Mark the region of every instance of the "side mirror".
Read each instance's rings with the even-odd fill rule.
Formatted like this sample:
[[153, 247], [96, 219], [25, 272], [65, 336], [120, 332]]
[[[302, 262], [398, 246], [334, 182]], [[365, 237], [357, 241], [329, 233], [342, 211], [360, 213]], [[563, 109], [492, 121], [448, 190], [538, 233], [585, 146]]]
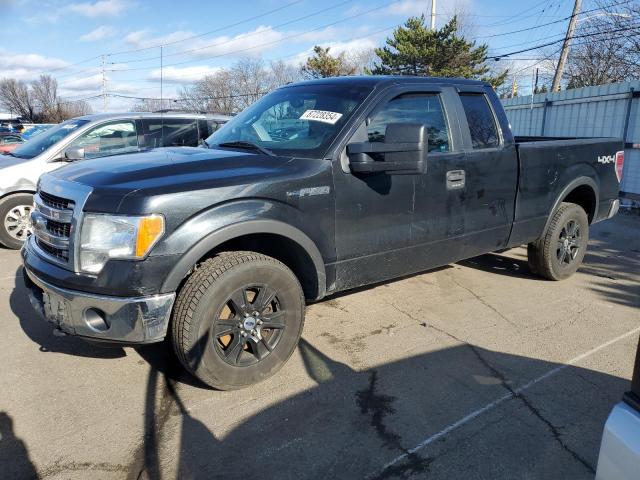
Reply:
[[81, 147], [69, 147], [64, 152], [64, 158], [66, 161], [70, 161], [83, 160], [85, 157], [85, 149]]
[[426, 157], [428, 138], [425, 124], [395, 123], [386, 126], [384, 142], [370, 142], [354, 143], [347, 145], [347, 152], [350, 168], [353, 173], [375, 173], [386, 172], [392, 174], [420, 174], [426, 172]]

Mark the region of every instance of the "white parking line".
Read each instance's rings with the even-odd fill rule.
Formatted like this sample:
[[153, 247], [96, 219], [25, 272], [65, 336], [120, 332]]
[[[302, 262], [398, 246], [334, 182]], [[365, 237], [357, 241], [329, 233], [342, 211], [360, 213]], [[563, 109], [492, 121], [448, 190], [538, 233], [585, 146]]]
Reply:
[[557, 374], [566, 368], [573, 365], [582, 360], [617, 342], [640, 332], [640, 326], [586, 352], [551, 370], [514, 390], [502, 396], [482, 407], [470, 413], [451, 424], [435, 434], [427, 438], [414, 447], [389, 462], [382, 467], [381, 471], [383, 471], [450, 433], [451, 432], [506, 401], [518, 395], [531, 387], [544, 380]]

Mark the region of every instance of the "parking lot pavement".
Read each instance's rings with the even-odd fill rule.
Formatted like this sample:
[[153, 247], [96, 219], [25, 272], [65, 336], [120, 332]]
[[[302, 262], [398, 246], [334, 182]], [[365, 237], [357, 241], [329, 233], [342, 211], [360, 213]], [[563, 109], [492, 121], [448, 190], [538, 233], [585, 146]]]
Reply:
[[259, 474], [267, 478], [466, 478], [502, 479], [593, 478], [600, 437], [608, 413], [628, 386], [640, 325], [640, 217], [622, 215], [594, 227], [586, 264], [572, 279], [557, 283], [539, 280], [528, 273], [524, 248], [486, 255], [427, 273], [337, 296], [310, 306], [301, 346], [277, 376], [252, 388], [231, 392], [211, 391], [181, 371], [162, 344], [135, 350], [98, 348], [72, 338], [52, 336], [50, 328], [31, 311], [20, 276], [18, 253], [0, 250], [0, 470], [3, 478], [83, 479], [88, 478], [254, 478]]

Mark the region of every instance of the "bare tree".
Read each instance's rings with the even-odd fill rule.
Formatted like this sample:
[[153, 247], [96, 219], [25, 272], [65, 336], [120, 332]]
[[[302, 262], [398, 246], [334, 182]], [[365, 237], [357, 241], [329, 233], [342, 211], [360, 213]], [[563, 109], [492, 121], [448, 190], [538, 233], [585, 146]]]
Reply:
[[230, 73], [225, 70], [220, 70], [214, 74], [206, 76], [192, 85], [182, 87], [179, 93], [180, 98], [179, 102], [182, 107], [187, 110], [196, 112], [223, 113], [232, 113], [236, 111], [233, 99], [233, 92]]
[[232, 114], [239, 112], [258, 99], [278, 87], [297, 80], [300, 78], [298, 69], [282, 61], [270, 63], [268, 68], [261, 59], [243, 59], [234, 64], [230, 69], [222, 69], [190, 85], [183, 86], [179, 93], [179, 103], [182, 108], [189, 111]]
[[375, 50], [372, 48], [366, 48], [351, 52], [346, 54], [346, 60], [355, 75], [366, 75], [373, 68], [376, 58]]
[[39, 115], [46, 118], [46, 121], [53, 122], [57, 122], [62, 121], [61, 117], [62, 111], [60, 104], [60, 100], [57, 93], [57, 81], [52, 77], [48, 75], [42, 75], [31, 84], [31, 96], [38, 109]]
[[58, 109], [60, 117], [60, 121], [81, 116], [87, 115], [92, 113], [92, 109], [86, 101], [81, 100], [77, 101], [63, 102], [59, 104], [59, 109]]
[[131, 111], [140, 112], [156, 112], [162, 110], [168, 110], [177, 108], [177, 103], [173, 100], [169, 99], [149, 98], [141, 98], [138, 102], [133, 105]]
[[230, 77], [233, 94], [235, 101], [235, 109], [242, 110], [273, 89], [269, 73], [266, 69], [264, 63], [261, 59], [252, 59], [248, 58], [238, 61], [230, 70]]
[[270, 88], [274, 89], [284, 85], [298, 81], [302, 79], [299, 68], [287, 63], [282, 60], [272, 61], [269, 66], [270, 84], [271, 82]]
[[5, 78], [0, 81], [0, 104], [5, 108], [13, 112], [23, 118], [33, 121], [36, 113], [36, 110], [31, 93], [26, 83], [15, 79]]
[[598, 0], [599, 11], [588, 14], [580, 19], [571, 48], [565, 74], [568, 89], [573, 88], [625, 81], [640, 77], [640, 27], [637, 20], [640, 16], [640, 1], [622, 2], [610, 0]]

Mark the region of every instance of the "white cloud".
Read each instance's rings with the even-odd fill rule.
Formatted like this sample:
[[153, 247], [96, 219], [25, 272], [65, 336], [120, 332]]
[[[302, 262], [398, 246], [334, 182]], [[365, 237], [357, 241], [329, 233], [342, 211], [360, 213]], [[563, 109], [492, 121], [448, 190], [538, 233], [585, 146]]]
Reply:
[[[221, 68], [205, 66], [193, 66], [184, 68], [168, 67], [163, 69], [162, 74], [163, 83], [175, 83], [177, 84], [190, 82], [194, 82], [203, 78], [204, 76], [213, 74], [220, 70]], [[148, 77], [148, 81], [160, 81], [160, 69], [156, 69], [151, 71]]]
[[21, 80], [33, 80], [40, 74], [49, 70], [63, 68], [69, 63], [61, 59], [34, 54], [12, 53], [0, 48], [0, 78], [6, 77]]
[[91, 3], [78, 3], [69, 5], [68, 9], [81, 15], [93, 18], [101, 16], [115, 16], [120, 14], [124, 10], [127, 5], [121, 0], [101, 0]]
[[[220, 36], [209, 39], [199, 38], [187, 43], [183, 43], [176, 47], [175, 55], [168, 51], [164, 52], [168, 62], [173, 60], [178, 61], [182, 58], [187, 57], [199, 58], [221, 56], [233, 53], [242, 56], [256, 56], [275, 47], [274, 43], [286, 36], [284, 32], [278, 31], [269, 26], [259, 26], [253, 30], [234, 36]], [[140, 30], [129, 33], [124, 40], [133, 48], [144, 48], [157, 45], [169, 43], [198, 35], [194, 32], [181, 30], [162, 36], [152, 37], [149, 30]], [[184, 54], [179, 52], [186, 50]]]
[[96, 74], [88, 77], [76, 78], [68, 79], [60, 83], [60, 87], [70, 91], [90, 91], [97, 90], [102, 88], [102, 76], [101, 72]]
[[[185, 39], [197, 35], [195, 32], [179, 30], [163, 36], [153, 37], [149, 34], [152, 32], [148, 29], [144, 29], [129, 33], [124, 39], [124, 42], [134, 48], [145, 48], [163, 44], [167, 44]], [[182, 48], [187, 48], [183, 46]]]
[[[344, 42], [328, 42], [320, 43], [319, 45], [324, 48], [330, 47], [330, 55], [334, 56], [344, 53], [348, 56], [348, 55], [375, 48], [380, 43], [371, 38], [363, 38]], [[314, 54], [312, 46], [286, 61], [287, 63], [294, 66], [298, 66], [306, 62], [307, 58], [311, 57]]]
[[112, 37], [117, 33], [116, 29], [110, 26], [102, 25], [86, 34], [81, 36], [80, 39], [82, 41], [96, 41], [107, 38]]

